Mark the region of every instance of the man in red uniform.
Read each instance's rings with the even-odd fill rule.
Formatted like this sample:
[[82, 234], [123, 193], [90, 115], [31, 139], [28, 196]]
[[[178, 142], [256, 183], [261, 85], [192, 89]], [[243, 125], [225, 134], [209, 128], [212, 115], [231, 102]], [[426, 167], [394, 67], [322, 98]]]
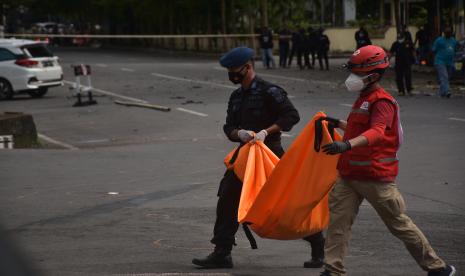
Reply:
[[348, 64], [351, 74], [345, 83], [349, 91], [360, 93], [349, 115], [347, 122], [332, 118], [325, 118], [329, 123], [345, 131], [343, 141], [331, 143], [322, 147], [327, 154], [341, 154], [338, 165], [340, 176], [330, 195], [330, 220], [325, 247], [325, 271], [320, 275], [343, 275], [347, 272], [344, 267], [343, 260], [347, 253], [352, 224], [357, 214], [361, 203], [365, 199], [372, 205], [392, 234], [401, 240], [421, 268], [428, 272], [428, 276], [439, 275], [455, 275], [455, 268], [447, 264], [438, 257], [426, 238], [420, 230], [405, 213], [405, 203], [395, 183], [398, 172], [397, 152], [402, 142], [402, 128], [399, 116], [399, 106], [393, 97], [380, 86], [379, 81], [389, 64], [389, 60], [383, 49], [377, 46], [369, 45], [356, 50], [350, 59]]

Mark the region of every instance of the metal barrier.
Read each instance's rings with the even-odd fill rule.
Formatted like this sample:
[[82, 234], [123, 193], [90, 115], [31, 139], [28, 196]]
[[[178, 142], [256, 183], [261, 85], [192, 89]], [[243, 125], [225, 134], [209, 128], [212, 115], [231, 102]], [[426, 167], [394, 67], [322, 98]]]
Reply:
[[[70, 66], [74, 69], [74, 73], [76, 81], [69, 89], [75, 92], [77, 97], [77, 102], [72, 106], [75, 107], [93, 105], [98, 103], [93, 99], [92, 93], [91, 74], [91, 69], [90, 65], [80, 64]], [[81, 77], [85, 77], [87, 81], [87, 86], [81, 84]], [[88, 100], [83, 102], [82, 98], [82, 94], [87, 93]]]

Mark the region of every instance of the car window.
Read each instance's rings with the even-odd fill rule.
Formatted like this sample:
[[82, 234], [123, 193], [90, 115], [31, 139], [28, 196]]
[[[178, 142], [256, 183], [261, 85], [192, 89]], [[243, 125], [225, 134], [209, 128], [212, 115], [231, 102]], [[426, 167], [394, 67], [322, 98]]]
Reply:
[[53, 55], [52, 53], [45, 45], [41, 44], [35, 44], [31, 45], [27, 45], [22, 47], [22, 48], [29, 56], [38, 58], [41, 57], [53, 57]]
[[16, 60], [16, 55], [9, 51], [9, 50], [2, 48], [0, 48], [0, 61]]

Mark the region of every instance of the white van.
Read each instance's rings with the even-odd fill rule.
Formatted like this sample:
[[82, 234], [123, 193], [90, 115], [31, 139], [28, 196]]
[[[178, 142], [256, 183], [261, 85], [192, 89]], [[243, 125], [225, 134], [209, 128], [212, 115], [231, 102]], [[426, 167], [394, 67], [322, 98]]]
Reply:
[[44, 96], [50, 87], [59, 86], [63, 86], [63, 71], [58, 61], [58, 57], [54, 56], [48, 48], [46, 43], [38, 41], [14, 39], [0, 39], [0, 100], [7, 99], [11, 99], [15, 93], [27, 92], [30, 96], [38, 98]]

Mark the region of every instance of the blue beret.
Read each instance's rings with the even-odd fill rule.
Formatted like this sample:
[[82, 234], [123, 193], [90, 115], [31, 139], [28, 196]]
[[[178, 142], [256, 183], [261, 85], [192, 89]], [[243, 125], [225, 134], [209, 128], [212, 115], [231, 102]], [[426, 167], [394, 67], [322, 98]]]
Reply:
[[251, 59], [253, 58], [254, 54], [254, 50], [250, 48], [246, 47], [238, 47], [231, 50], [220, 58], [220, 65], [227, 68], [233, 68], [241, 66], [245, 64]]

